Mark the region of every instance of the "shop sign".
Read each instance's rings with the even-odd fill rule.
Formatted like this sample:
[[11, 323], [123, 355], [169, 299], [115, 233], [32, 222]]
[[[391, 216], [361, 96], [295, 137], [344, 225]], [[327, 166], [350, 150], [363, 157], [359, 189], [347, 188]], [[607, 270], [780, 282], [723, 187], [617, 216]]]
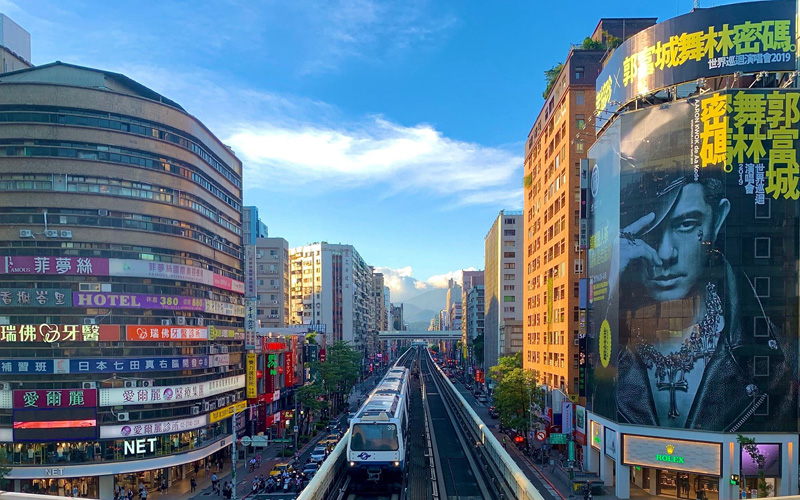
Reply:
[[562, 415], [562, 432], [567, 435], [572, 435], [573, 427], [573, 413], [574, 403], [567, 401], [562, 401], [561, 405]]
[[255, 245], [245, 245], [244, 248], [245, 272], [245, 296], [249, 298], [254, 298], [257, 296], [256, 285], [256, 262], [257, 258]]
[[295, 384], [294, 373], [294, 359], [296, 351], [296, 345], [295, 338], [293, 338], [293, 345], [292, 350], [286, 353], [284, 357], [284, 362], [285, 368], [284, 372], [285, 376], [285, 380], [284, 385], [287, 387], [291, 387]]
[[245, 314], [245, 349], [250, 350], [254, 350], [256, 341], [256, 332], [258, 324], [257, 321], [257, 299], [251, 299], [246, 299]]
[[595, 421], [590, 421], [591, 441], [591, 446], [599, 450], [601, 449], [602, 443], [602, 432], [603, 426]]
[[207, 415], [199, 415], [191, 418], [149, 423], [106, 426], [100, 426], [100, 439], [107, 439], [126, 438], [134, 436], [145, 436], [187, 431], [203, 427], [207, 424]]
[[150, 453], [155, 453], [157, 438], [142, 438], [134, 440], [125, 440], [123, 449], [124, 455], [136, 455]]
[[617, 440], [617, 432], [611, 428], [605, 427], [604, 430], [604, 451], [606, 455], [616, 460], [618, 459]]
[[244, 283], [219, 275], [207, 270], [179, 264], [163, 263], [143, 260], [125, 259], [108, 259], [108, 271], [110, 276], [124, 276], [173, 280], [179, 280], [195, 282], [213, 286], [238, 293], [244, 294]]
[[2, 269], [4, 274], [28, 274], [51, 275], [90, 275], [109, 276], [109, 259], [104, 258], [80, 257], [21, 256], [5, 256]]
[[204, 303], [205, 299], [192, 297], [149, 294], [139, 294], [104, 292], [73, 292], [72, 296], [75, 307], [120, 308], [131, 308], [163, 310], [204, 311]]
[[579, 405], [575, 405], [575, 428], [574, 432], [575, 438], [578, 443], [582, 445], [586, 445], [586, 412], [585, 408]]
[[72, 293], [71, 289], [42, 289], [12, 288], [0, 288], [0, 308], [11, 307], [72, 307]]
[[675, 470], [720, 476], [721, 472], [721, 457], [722, 449], [721, 444], [705, 442], [658, 438], [624, 434], [623, 439], [623, 464], [628, 465], [636, 465]]
[[220, 409], [215, 410], [209, 414], [209, 423], [214, 423], [225, 419], [231, 417], [234, 413], [238, 413], [244, 411], [247, 406], [247, 401], [240, 401], [233, 404]]
[[131, 341], [183, 341], [208, 340], [208, 329], [205, 327], [184, 327], [158, 326], [126, 325], [126, 340]]
[[75, 359], [17, 359], [5, 361], [0, 361], [0, 374], [12, 374], [16, 375], [35, 374], [101, 373], [121, 373], [194, 369], [206, 368], [210, 366], [208, 356], [191, 356], [189, 357], [163, 357], [108, 359], [95, 358]]
[[257, 355], [253, 353], [247, 353], [246, 358], [246, 375], [247, 379], [246, 392], [246, 397], [252, 399], [257, 398]]
[[230, 354], [214, 354], [209, 356], [209, 367], [230, 366]]
[[245, 317], [245, 307], [239, 304], [233, 304], [229, 302], [217, 301], [209, 299], [197, 299], [200, 300], [204, 300], [204, 305], [202, 309], [206, 313], [240, 317]]
[[278, 375], [278, 359], [277, 361], [278, 355], [276, 354], [268, 354], [267, 365], [270, 375]]
[[264, 351], [275, 351], [282, 352], [287, 349], [287, 345], [282, 342], [267, 342], [266, 337], [264, 340]]
[[214, 326], [213, 325], [208, 327], [209, 335], [209, 340], [215, 340], [220, 338], [225, 339], [240, 340], [244, 340], [245, 336], [244, 334], [244, 330], [240, 328], [230, 328]]
[[244, 374], [239, 376], [231, 377], [200, 383], [172, 386], [163, 386], [147, 388], [124, 388], [100, 389], [100, 406], [115, 406], [145, 404], [160, 404], [180, 401], [200, 399], [244, 387], [245, 383]]
[[95, 389], [72, 389], [50, 390], [32, 390], [13, 390], [14, 409], [33, 408], [41, 409], [48, 408], [70, 408], [97, 407], [97, 393]]
[[37, 342], [47, 342], [45, 343], [84, 341], [120, 341], [120, 327], [116, 325], [67, 325], [45, 324], [25, 324], [23, 325], [0, 325], [0, 343]]

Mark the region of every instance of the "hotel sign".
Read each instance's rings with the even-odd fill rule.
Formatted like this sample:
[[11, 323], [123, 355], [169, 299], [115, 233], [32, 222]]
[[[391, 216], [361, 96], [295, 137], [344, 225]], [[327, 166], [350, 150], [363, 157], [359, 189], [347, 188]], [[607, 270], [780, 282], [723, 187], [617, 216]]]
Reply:
[[623, 465], [634, 465], [720, 476], [721, 472], [721, 457], [722, 449], [721, 444], [705, 442], [658, 438], [625, 434], [623, 438]]

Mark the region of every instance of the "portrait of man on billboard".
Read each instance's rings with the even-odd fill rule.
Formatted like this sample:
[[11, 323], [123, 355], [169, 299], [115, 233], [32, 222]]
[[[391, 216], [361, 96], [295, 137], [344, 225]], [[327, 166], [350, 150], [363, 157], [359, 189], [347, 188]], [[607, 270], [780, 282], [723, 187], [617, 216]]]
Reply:
[[[615, 307], [619, 317], [613, 319], [614, 357], [610, 367], [614, 375], [597, 378], [616, 385], [614, 406], [619, 421], [635, 424], [722, 431], [748, 430], [787, 430], [796, 427], [796, 346], [784, 333], [787, 325], [797, 329], [796, 320], [785, 317], [786, 310], [773, 307], [757, 293], [752, 274], [755, 263], [742, 235], [755, 223], [752, 197], [747, 198], [738, 183], [738, 175], [726, 173], [722, 167], [695, 168], [692, 163], [693, 102], [684, 102], [624, 115], [620, 140], [620, 189], [619, 236], [613, 248], [609, 272], [609, 297], [605, 308]], [[788, 276], [784, 285], [796, 289], [796, 276]], [[785, 214], [797, 223], [794, 204]], [[787, 244], [794, 244], [789, 237], [781, 239]], [[784, 287], [774, 278], [773, 287]], [[776, 202], [772, 211], [780, 211]]]

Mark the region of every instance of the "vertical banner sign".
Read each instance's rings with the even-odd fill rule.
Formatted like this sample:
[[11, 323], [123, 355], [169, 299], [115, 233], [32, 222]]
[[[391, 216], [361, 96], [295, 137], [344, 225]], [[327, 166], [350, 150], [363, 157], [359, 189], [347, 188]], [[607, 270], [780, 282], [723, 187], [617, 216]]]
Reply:
[[249, 399], [253, 399], [257, 397], [257, 355], [253, 353], [247, 353], [246, 358], [246, 397]]
[[562, 433], [567, 435], [571, 435], [573, 430], [573, 413], [574, 403], [566, 401], [562, 401]]
[[295, 364], [294, 362], [296, 354], [296, 337], [293, 337], [292, 347], [290, 351], [286, 352], [285, 357], [285, 368], [284, 372], [285, 376], [285, 387], [289, 388], [294, 385], [294, 368]]
[[245, 348], [248, 350], [254, 350], [256, 346], [257, 310], [257, 299], [251, 298], [247, 298], [246, 300], [245, 315]]
[[257, 297], [256, 276], [256, 270], [257, 266], [256, 262], [257, 258], [256, 252], [257, 250], [255, 245], [245, 245], [245, 297], [249, 298], [253, 298]]

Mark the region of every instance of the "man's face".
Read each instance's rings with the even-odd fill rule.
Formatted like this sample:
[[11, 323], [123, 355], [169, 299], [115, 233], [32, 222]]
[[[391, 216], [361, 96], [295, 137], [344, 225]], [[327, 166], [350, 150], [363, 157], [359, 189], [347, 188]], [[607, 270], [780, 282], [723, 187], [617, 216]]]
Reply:
[[649, 295], [658, 301], [676, 300], [686, 297], [701, 277], [705, 269], [708, 249], [716, 236], [713, 208], [705, 201], [702, 185], [692, 182], [684, 187], [675, 204], [659, 226], [642, 238], [655, 250], [662, 262], [661, 266], [649, 266], [643, 278], [643, 283]]

